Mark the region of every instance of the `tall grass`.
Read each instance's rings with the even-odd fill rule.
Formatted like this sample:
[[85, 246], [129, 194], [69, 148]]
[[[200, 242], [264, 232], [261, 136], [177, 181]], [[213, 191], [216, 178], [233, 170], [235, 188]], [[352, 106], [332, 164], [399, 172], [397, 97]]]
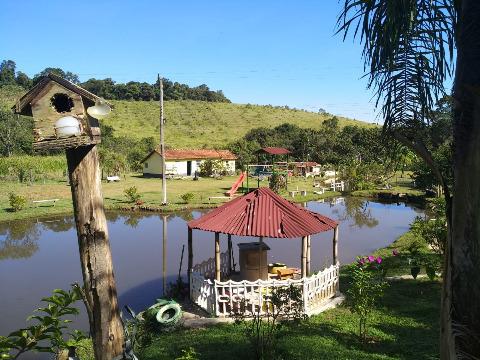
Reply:
[[58, 179], [64, 177], [66, 173], [67, 165], [65, 156], [61, 155], [53, 156], [38, 156], [20, 155], [22, 156], [0, 157], [0, 179], [13, 181], [17, 180], [21, 182], [28, 181], [33, 181], [43, 179]]

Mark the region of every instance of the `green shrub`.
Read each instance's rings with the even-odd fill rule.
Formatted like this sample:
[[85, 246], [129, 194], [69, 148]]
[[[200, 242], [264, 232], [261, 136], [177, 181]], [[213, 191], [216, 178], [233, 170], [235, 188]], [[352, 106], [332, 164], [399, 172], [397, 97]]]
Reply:
[[195, 360], [199, 359], [199, 355], [192, 346], [187, 349], [180, 350], [182, 351], [182, 355], [181, 356], [176, 358], [175, 360]]
[[184, 203], [189, 203], [194, 199], [195, 195], [195, 194], [191, 192], [186, 192], [188, 193], [185, 193], [180, 196]]
[[9, 194], [9, 202], [11, 209], [15, 212], [19, 211], [25, 208], [27, 201], [27, 200], [24, 196], [20, 195], [18, 195], [13, 192]]
[[138, 193], [138, 190], [136, 186], [131, 186], [133, 187], [126, 188], [124, 191], [124, 193], [129, 202], [134, 203], [138, 202], [141, 198], [141, 194]]
[[269, 185], [270, 189], [276, 193], [279, 193], [282, 189], [286, 188], [286, 183], [285, 178], [282, 174], [274, 173], [270, 176], [269, 181]]
[[384, 272], [381, 265], [382, 261], [381, 257], [368, 256], [359, 258], [357, 263], [351, 265], [350, 270], [352, 281], [347, 293], [347, 305], [350, 309], [352, 313], [358, 314], [359, 318], [359, 335], [362, 341], [366, 342], [368, 321], [369, 316], [374, 309], [378, 301], [383, 295], [384, 288], [386, 287], [386, 283], [383, 277]]

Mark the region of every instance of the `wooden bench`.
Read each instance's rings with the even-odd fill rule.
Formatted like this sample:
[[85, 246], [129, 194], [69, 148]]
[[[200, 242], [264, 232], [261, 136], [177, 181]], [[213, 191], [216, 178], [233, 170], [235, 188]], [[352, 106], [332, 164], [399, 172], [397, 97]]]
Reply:
[[55, 206], [55, 203], [61, 199], [46, 199], [44, 200], [35, 200], [31, 202], [35, 204], [38, 206], [38, 204], [47, 203], [53, 203], [52, 207], [53, 206]]
[[109, 182], [116, 182], [120, 181], [120, 177], [118, 176], [108, 176], [106, 178], [108, 183]]
[[278, 279], [280, 280], [284, 280], [293, 278], [295, 271], [295, 269], [291, 268], [288, 268], [284, 269], [278, 269], [277, 271]]
[[295, 197], [296, 194], [300, 192], [301, 191], [295, 190], [291, 190], [293, 191], [289, 191], [289, 194], [292, 198]]

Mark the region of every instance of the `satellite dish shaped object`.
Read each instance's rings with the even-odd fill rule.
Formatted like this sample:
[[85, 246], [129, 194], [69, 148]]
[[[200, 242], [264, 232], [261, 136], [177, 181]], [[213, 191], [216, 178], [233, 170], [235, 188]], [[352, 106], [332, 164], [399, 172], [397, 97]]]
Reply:
[[95, 105], [88, 108], [87, 109], [87, 113], [91, 116], [95, 118], [97, 118], [108, 115], [110, 113], [111, 109], [106, 103], [103, 99], [101, 99], [96, 101]]

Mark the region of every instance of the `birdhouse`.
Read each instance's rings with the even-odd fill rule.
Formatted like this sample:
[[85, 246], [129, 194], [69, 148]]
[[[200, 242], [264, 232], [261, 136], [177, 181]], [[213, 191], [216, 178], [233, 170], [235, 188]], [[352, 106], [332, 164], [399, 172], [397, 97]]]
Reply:
[[33, 150], [62, 149], [73, 148], [100, 143], [101, 139], [98, 118], [102, 115], [106, 115], [110, 110], [110, 105], [100, 98], [84, 89], [56, 75], [50, 73], [39, 81], [32, 89], [19, 99], [14, 107], [15, 113], [27, 116], [32, 116], [34, 120], [34, 141]]

